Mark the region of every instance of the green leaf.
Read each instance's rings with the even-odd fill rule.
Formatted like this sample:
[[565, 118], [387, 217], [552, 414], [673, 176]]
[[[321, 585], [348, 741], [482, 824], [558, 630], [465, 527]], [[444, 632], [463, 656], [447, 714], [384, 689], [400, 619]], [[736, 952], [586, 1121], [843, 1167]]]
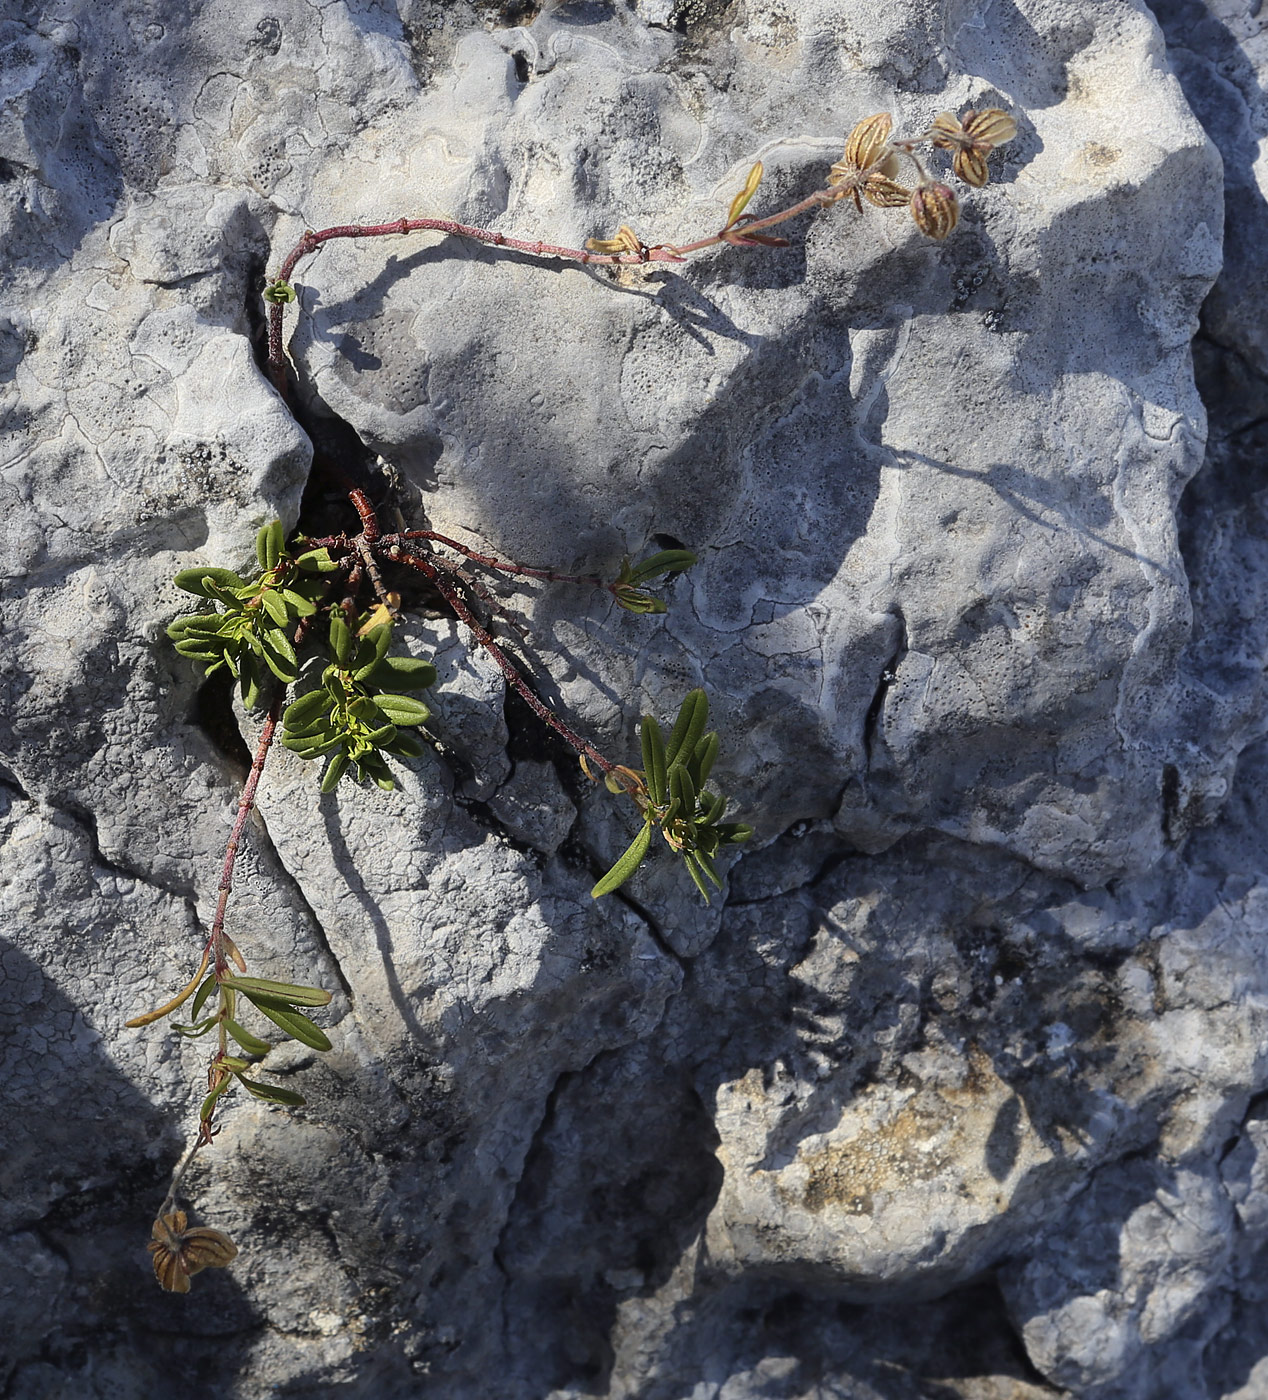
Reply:
[[699, 821], [706, 825], [713, 826], [724, 813], [728, 800], [722, 794], [708, 793], [702, 795], [702, 808]]
[[257, 663], [249, 653], [244, 653], [239, 660], [240, 673], [240, 690], [244, 706], [249, 709], [258, 708], [261, 698], [261, 676]]
[[211, 1118], [216, 1100], [231, 1087], [234, 1081], [232, 1077], [227, 1077], [220, 1084], [207, 1095], [200, 1106], [199, 1115], [200, 1121], [205, 1122]]
[[257, 537], [257, 554], [262, 570], [269, 571], [276, 569], [285, 552], [285, 532], [280, 519], [276, 519], [261, 529]]
[[648, 593], [625, 584], [616, 586], [614, 597], [619, 607], [636, 615], [657, 615], [667, 612], [667, 606], [664, 601]]
[[310, 691], [291, 703], [283, 713], [283, 731], [298, 731], [315, 722], [322, 716], [328, 713], [331, 707], [330, 695], [323, 689]]
[[209, 650], [206, 642], [191, 639], [183, 642], [178, 642], [175, 649], [181, 655], [189, 659], [206, 662], [215, 662], [223, 655], [222, 650]]
[[702, 791], [711, 771], [719, 751], [719, 739], [717, 733], [713, 732], [704, 736], [696, 746], [694, 753], [687, 765], [696, 783], [697, 788]]
[[300, 554], [294, 562], [300, 570], [306, 573], [322, 574], [336, 571], [340, 567], [330, 556], [327, 548], [323, 547]]
[[253, 999], [258, 996], [314, 1007], [328, 1005], [332, 998], [332, 993], [318, 987], [250, 976], [232, 974], [223, 976], [220, 983]]
[[247, 1031], [231, 1018], [226, 1018], [224, 1023], [228, 1032], [243, 1050], [249, 1054], [258, 1056], [267, 1054], [272, 1048], [271, 1044]]
[[284, 736], [282, 742], [284, 747], [307, 761], [331, 752], [345, 743], [344, 736], [329, 729], [319, 733], [302, 735], [293, 734]]
[[753, 828], [749, 825], [742, 823], [731, 823], [715, 826], [720, 842], [732, 844], [737, 844], [749, 840], [753, 833]]
[[313, 615], [317, 610], [314, 602], [290, 588], [282, 587], [277, 590], [289, 608], [296, 616], [301, 618]]
[[372, 628], [362, 640], [357, 652], [354, 674], [354, 680], [363, 681], [383, 661], [391, 644], [392, 630], [390, 622]]
[[405, 732], [398, 732], [396, 738], [390, 743], [383, 746], [386, 751], [398, 756], [415, 758], [420, 757], [427, 751], [426, 746], [413, 735]]
[[735, 197], [730, 207], [725, 228], [729, 228], [734, 225], [758, 189], [763, 175], [763, 164], [759, 160], [751, 169], [748, 175], [744, 186]]
[[389, 693], [376, 696], [374, 702], [376, 706], [395, 726], [411, 726], [423, 723], [430, 714], [428, 707], [421, 702], [409, 696]]
[[665, 749], [659, 724], [652, 715], [644, 715], [640, 729], [644, 774], [652, 802], [657, 806], [662, 806], [667, 801]]
[[708, 699], [703, 689], [695, 688], [685, 697], [666, 748], [666, 762], [670, 768], [683, 757], [693, 754], [696, 746], [702, 737], [708, 716]]
[[214, 974], [208, 974], [196, 993], [190, 1012], [191, 1021], [197, 1021], [200, 1013], [217, 984]]
[[330, 648], [340, 667], [347, 667], [352, 647], [352, 634], [340, 609], [333, 609], [330, 614], [329, 637]]
[[170, 1027], [183, 1037], [191, 1039], [201, 1037], [219, 1023], [216, 1017], [211, 1017], [202, 1021], [189, 1024], [172, 1022]]
[[292, 1107], [304, 1106], [306, 1102], [305, 1098], [295, 1091], [248, 1078], [244, 1075], [238, 1075], [239, 1081], [248, 1092], [259, 1099]]
[[707, 905], [711, 902], [710, 893], [702, 878], [697, 858], [690, 852], [682, 852], [682, 859], [692, 879]]
[[283, 628], [288, 625], [289, 617], [285, 601], [277, 590], [270, 588], [263, 591], [260, 596], [260, 604], [277, 626]]
[[649, 848], [652, 832], [652, 822], [648, 819], [622, 855], [602, 879], [596, 883], [591, 892], [592, 898], [597, 899], [615, 890], [633, 875], [646, 855]]
[[631, 569], [628, 576], [624, 581], [636, 586], [659, 576], [684, 571], [698, 562], [697, 556], [688, 550], [669, 550], [654, 554]]
[[295, 301], [297, 296], [296, 289], [288, 283], [279, 279], [265, 285], [262, 294], [263, 298], [271, 305], [285, 305]]
[[338, 753], [332, 757], [325, 770], [320, 786], [320, 793], [327, 794], [334, 790], [347, 768], [349, 760], [346, 753]]
[[430, 662], [410, 657], [387, 657], [371, 670], [365, 678], [367, 684], [377, 690], [394, 692], [426, 688], [435, 685], [437, 678], [436, 667]]
[[239, 589], [245, 587], [244, 580], [232, 570], [205, 566], [179, 571], [173, 580], [180, 589], [209, 598], [216, 598], [222, 595], [212, 591], [211, 585], [218, 584], [224, 589]]
[[697, 795], [694, 783], [687, 768], [681, 764], [675, 764], [668, 770], [670, 796], [677, 801], [679, 811], [686, 820], [690, 821], [696, 813]]
[[268, 666], [279, 679], [289, 684], [296, 679], [298, 672], [298, 659], [293, 646], [288, 638], [282, 630], [273, 628], [265, 632], [261, 638], [263, 650], [263, 658]]
[[289, 1036], [317, 1050], [327, 1051], [331, 1049], [331, 1043], [323, 1031], [307, 1017], [299, 1012], [267, 999], [246, 994], [255, 1006]]

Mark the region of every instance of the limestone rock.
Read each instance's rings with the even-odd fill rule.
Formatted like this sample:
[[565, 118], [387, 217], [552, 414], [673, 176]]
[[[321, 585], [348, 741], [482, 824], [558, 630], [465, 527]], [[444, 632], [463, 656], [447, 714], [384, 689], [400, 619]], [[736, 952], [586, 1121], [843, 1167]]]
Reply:
[[[1265, 465], [1268, 379], [1262, 312], [1264, 17], [1224, 0], [1020, 1], [986, 7], [963, 0], [339, 0], [116, 6], [57, 0], [0, 19], [0, 1125], [0, 1227], [19, 1285], [0, 1270], [0, 1386], [8, 1400], [184, 1394], [648, 1400], [1022, 1398], [1250, 1400], [1263, 1390], [1268, 986]], [[413, 520], [510, 559], [610, 577], [624, 555], [682, 543], [701, 561], [671, 585], [665, 619], [620, 614], [603, 590], [495, 584], [546, 696], [606, 748], [634, 760], [637, 718], [706, 683], [726, 742], [717, 776], [760, 830], [707, 910], [667, 857], [605, 904], [587, 892], [629, 836], [624, 814], [524, 718], [458, 624], [412, 608], [402, 640], [440, 669], [428, 755], [401, 768], [401, 791], [318, 794], [312, 769], [284, 751], [270, 757], [229, 910], [252, 970], [330, 986], [330, 1054], [282, 1045], [264, 1066], [309, 1099], [296, 1114], [236, 1101], [184, 1185], [199, 1220], [234, 1234], [242, 1254], [181, 1300], [153, 1287], [143, 1246], [193, 1114], [203, 1046], [122, 1023], [187, 980], [216, 902], [222, 852], [259, 724], [174, 656], [163, 630], [187, 602], [169, 580], [193, 564], [247, 565], [256, 529], [337, 503], [320, 458], [390, 473]], [[578, 246], [627, 222], [650, 241], [711, 233], [759, 157], [758, 213], [816, 189], [855, 120], [885, 110], [905, 133], [967, 106], [1007, 106], [1021, 127], [945, 242], [925, 241], [902, 211], [837, 205], [791, 228], [787, 250], [718, 249], [686, 264], [609, 273], [433, 235], [335, 242], [300, 265], [286, 329], [301, 398], [293, 415], [261, 372], [263, 280], [306, 227], [426, 214]]]

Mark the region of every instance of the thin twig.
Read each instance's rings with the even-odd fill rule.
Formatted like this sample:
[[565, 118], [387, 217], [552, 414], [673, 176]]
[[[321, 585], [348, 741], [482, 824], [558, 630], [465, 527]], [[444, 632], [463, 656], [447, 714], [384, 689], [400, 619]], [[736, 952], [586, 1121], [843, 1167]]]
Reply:
[[234, 868], [246, 823], [253, 808], [255, 795], [282, 711], [286, 692], [284, 688], [278, 691], [269, 708], [257, 745], [252, 767], [239, 801], [236, 819], [226, 848], [215, 915], [207, 943], [212, 952], [217, 980], [229, 972], [228, 951], [223, 934], [226, 907], [232, 887]]

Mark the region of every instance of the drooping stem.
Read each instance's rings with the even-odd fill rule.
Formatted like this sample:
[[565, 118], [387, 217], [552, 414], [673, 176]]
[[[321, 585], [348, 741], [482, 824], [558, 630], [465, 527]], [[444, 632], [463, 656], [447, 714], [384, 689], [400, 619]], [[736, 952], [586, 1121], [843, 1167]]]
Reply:
[[225, 852], [216, 910], [207, 945], [211, 949], [217, 979], [228, 973], [230, 950], [224, 934], [225, 913], [232, 887], [234, 869], [246, 824], [254, 805], [255, 796], [282, 711], [286, 691], [280, 688], [270, 705], [256, 748], [251, 770], [240, 797], [237, 814]]
[[465, 557], [486, 567], [504, 572], [551, 582], [563, 582], [581, 586], [608, 587], [603, 580], [596, 576], [580, 576], [564, 574], [550, 570], [534, 568], [517, 562], [510, 562], [480, 553], [463, 544], [439, 533], [427, 530], [412, 530], [393, 536], [384, 536], [384, 544], [389, 545], [405, 540], [421, 539], [440, 543], [460, 553]]
[[[273, 281], [287, 285], [299, 261], [331, 240], [370, 238], [429, 231], [460, 237], [494, 247], [503, 247], [535, 256], [598, 266], [633, 265], [682, 262], [684, 255], [727, 242], [744, 247], [744, 235], [759, 231], [835, 201], [835, 192], [819, 191], [774, 215], [682, 245], [644, 245], [634, 252], [604, 253], [514, 237], [502, 232], [441, 218], [404, 218], [376, 225], [338, 225], [317, 231], [307, 230], [282, 263]], [[288, 399], [287, 364], [283, 338], [284, 303], [273, 301], [269, 307], [268, 367], [270, 378], [283, 397]]]

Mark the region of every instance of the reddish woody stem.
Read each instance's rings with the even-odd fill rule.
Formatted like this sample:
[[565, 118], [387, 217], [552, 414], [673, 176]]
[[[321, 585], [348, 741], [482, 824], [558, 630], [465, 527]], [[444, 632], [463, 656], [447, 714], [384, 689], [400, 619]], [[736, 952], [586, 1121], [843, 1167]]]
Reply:
[[[273, 281], [288, 284], [298, 262], [331, 240], [381, 237], [427, 231], [462, 237], [491, 246], [507, 248], [538, 256], [599, 266], [681, 262], [685, 255], [725, 242], [745, 247], [743, 237], [835, 201], [835, 193], [820, 191], [779, 213], [684, 245], [643, 245], [637, 252], [603, 253], [514, 237], [501, 232], [446, 219], [400, 219], [381, 224], [333, 226], [319, 231], [307, 230], [283, 262]], [[270, 303], [268, 369], [272, 382], [284, 398], [288, 398], [287, 363], [283, 339], [283, 303]]]
[[559, 734], [575, 750], [589, 758], [605, 775], [617, 767], [590, 743], [577, 734], [537, 696], [522, 674], [468, 607], [456, 590], [433, 564], [420, 556], [407, 553], [397, 545], [387, 551], [390, 558], [415, 569], [424, 575], [444, 597], [458, 618], [469, 628], [476, 640], [494, 660], [510, 684], [542, 722]]
[[218, 980], [229, 972], [229, 956], [224, 933], [225, 912], [231, 891], [234, 868], [248, 817], [254, 806], [254, 799], [281, 714], [285, 697], [285, 689], [280, 689], [270, 706], [257, 745], [252, 767], [239, 801], [236, 819], [225, 851], [216, 910], [208, 941], [214, 960], [214, 971]]
[[384, 537], [384, 543], [389, 545], [402, 540], [422, 539], [439, 543], [453, 549], [473, 561], [496, 570], [551, 582], [564, 582], [583, 586], [608, 587], [602, 579], [594, 576], [575, 576], [527, 566], [521, 563], [504, 561], [492, 556], [482, 554], [450, 538], [433, 531], [418, 530], [404, 532], [398, 535]]

